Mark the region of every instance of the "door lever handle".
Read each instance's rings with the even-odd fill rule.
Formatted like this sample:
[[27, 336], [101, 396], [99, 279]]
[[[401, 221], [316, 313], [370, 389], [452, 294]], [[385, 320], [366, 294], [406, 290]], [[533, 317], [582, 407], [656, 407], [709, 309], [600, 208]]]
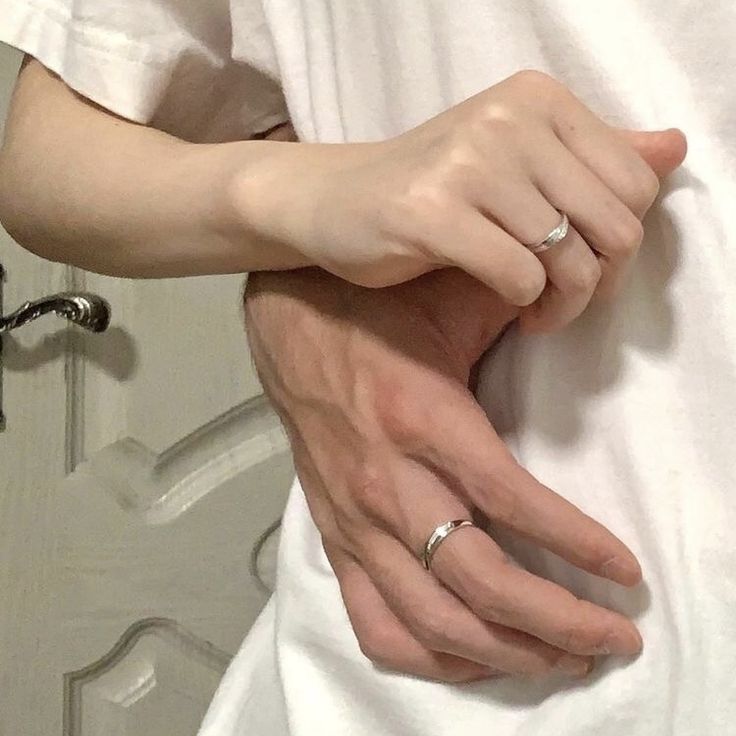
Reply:
[[110, 305], [106, 300], [95, 294], [84, 292], [63, 292], [23, 304], [16, 310], [7, 315], [3, 314], [3, 300], [2, 287], [6, 271], [0, 263], [0, 433], [5, 429], [6, 419], [3, 412], [2, 371], [3, 334], [19, 328], [49, 313], [53, 313], [87, 330], [94, 332], [104, 332], [109, 326], [111, 314]]
[[35, 301], [23, 303], [16, 311], [4, 316], [0, 315], [0, 333], [9, 332], [25, 325], [48, 313], [53, 313], [70, 321], [92, 332], [102, 332], [106, 330], [110, 321], [110, 308], [108, 302], [98, 295], [84, 292], [62, 292]]

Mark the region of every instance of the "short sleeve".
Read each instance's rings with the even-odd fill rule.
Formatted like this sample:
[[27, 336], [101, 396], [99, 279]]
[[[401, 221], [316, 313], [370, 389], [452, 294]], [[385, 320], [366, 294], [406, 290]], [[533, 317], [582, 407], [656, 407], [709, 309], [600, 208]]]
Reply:
[[247, 23], [247, 27], [238, 27], [238, 37], [246, 40], [245, 54], [241, 47], [236, 60], [232, 52], [232, 23], [229, 0], [0, 0], [0, 40], [34, 57], [59, 76], [79, 94], [121, 116], [196, 142], [233, 140], [250, 137], [289, 119], [277, 74], [273, 68], [270, 34], [258, 0], [254, 0], [248, 14], [238, 18], [238, 23]]

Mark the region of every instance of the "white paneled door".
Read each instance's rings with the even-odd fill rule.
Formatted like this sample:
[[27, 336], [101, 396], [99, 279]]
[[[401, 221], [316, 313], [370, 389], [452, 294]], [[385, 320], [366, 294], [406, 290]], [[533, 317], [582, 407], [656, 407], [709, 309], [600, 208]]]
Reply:
[[[293, 473], [283, 433], [261, 393], [247, 350], [240, 311], [241, 277], [145, 281], [115, 280], [48, 263], [26, 253], [0, 232], [0, 260], [5, 270], [3, 306], [6, 315], [24, 303], [56, 292], [84, 290], [106, 298], [113, 316], [107, 332], [94, 335], [51, 314], [3, 336], [3, 407], [7, 423], [0, 435], [0, 736], [193, 736], [225, 667], [268, 596], [251, 570], [253, 548], [280, 516]], [[0, 120], [4, 118], [20, 55], [0, 45]], [[274, 532], [261, 547], [260, 576], [269, 582], [277, 540]]]

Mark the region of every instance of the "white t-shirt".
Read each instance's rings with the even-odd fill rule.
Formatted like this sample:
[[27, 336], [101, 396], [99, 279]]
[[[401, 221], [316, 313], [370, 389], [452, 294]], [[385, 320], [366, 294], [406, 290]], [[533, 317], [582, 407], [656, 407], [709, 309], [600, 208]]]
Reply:
[[646, 240], [626, 292], [615, 308], [594, 308], [560, 335], [524, 338], [511, 334], [486, 368], [478, 395], [524, 466], [619, 535], [642, 561], [646, 583], [630, 591], [574, 569], [552, 555], [513, 540], [504, 540], [519, 560], [584, 597], [633, 616], [643, 634], [646, 650], [635, 661], [603, 660], [588, 682], [560, 688], [560, 683], [497, 680], [454, 687], [376, 670], [360, 652], [299, 485], [293, 487], [284, 518], [278, 566], [278, 588], [228, 670], [199, 736], [537, 736], [541, 734], [616, 736], [703, 736], [736, 733], [736, 690], [731, 669], [736, 657], [736, 548], [731, 537], [736, 525], [736, 453], [733, 448], [736, 400], [736, 235], [731, 227], [736, 193], [736, 83], [736, 5], [729, 2], [694, 3], [687, 0], [267, 0], [105, 0], [0, 0], [0, 37], [37, 56], [76, 89], [119, 113], [197, 140], [244, 136], [284, 119], [286, 108], [302, 140], [332, 142], [380, 139], [401, 132], [523, 68], [541, 69], [560, 79], [608, 123], [635, 128], [681, 127], [690, 138], [687, 165], [672, 176], [646, 222]]

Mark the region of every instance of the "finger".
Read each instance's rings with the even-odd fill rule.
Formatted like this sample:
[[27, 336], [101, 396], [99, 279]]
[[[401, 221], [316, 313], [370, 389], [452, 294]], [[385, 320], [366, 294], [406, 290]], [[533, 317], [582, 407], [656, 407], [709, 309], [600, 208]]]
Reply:
[[[422, 456], [427, 463], [442, 470], [443, 476], [453, 488], [463, 489], [467, 493], [469, 501], [494, 521], [532, 540], [581, 568], [625, 585], [635, 585], [641, 581], [641, 570], [635, 557], [622, 541], [571, 503], [538, 481], [517, 463], [505, 445], [496, 434], [482, 410], [469, 394], [458, 392], [458, 401], [433, 404], [433, 421], [425, 427]], [[450, 438], [445, 427], [454, 427]], [[458, 421], [458, 412], [462, 412], [462, 421]]]
[[[424, 569], [416, 556], [401, 543], [387, 534], [376, 532], [370, 537], [370, 544], [360, 556], [361, 563], [382, 597], [396, 616], [418, 641], [431, 650], [451, 654], [492, 667], [502, 672], [518, 675], [537, 676], [559, 671], [575, 676], [585, 676], [593, 665], [590, 658], [569, 654], [521, 631], [483, 621], [429, 572]], [[462, 533], [487, 536], [481, 530], [472, 527], [461, 529]]]
[[[569, 126], [557, 126], [558, 134], [565, 145], [607, 185], [640, 221], [654, 202], [659, 189], [659, 180], [665, 177], [682, 164], [687, 152], [687, 142], [683, 133], [677, 129], [662, 131], [634, 131], [612, 128], [601, 121], [586, 108], [579, 117], [588, 120], [588, 124], [577, 118], [571, 130]], [[601, 285], [595, 296], [600, 299], [609, 300], [619, 293], [625, 281], [627, 265], [617, 268]]]
[[[601, 258], [601, 274], [600, 287], [610, 291], [612, 283], [636, 254], [643, 236], [642, 223], [632, 212], [601, 179], [577, 159], [550, 131], [542, 147], [545, 155], [540, 159], [531, 159], [529, 163], [532, 179], [542, 193], [554, 207], [567, 213], [572, 224], [588, 244]], [[540, 131], [540, 139], [545, 137], [545, 133]]]
[[665, 178], [684, 162], [687, 152], [687, 140], [684, 133], [676, 127], [661, 131], [637, 131], [613, 128], [614, 133], [619, 136], [639, 154], [660, 179]]
[[560, 329], [569, 323], [582, 313], [591, 300], [602, 275], [600, 262], [588, 245], [571, 225], [564, 239], [548, 250], [537, 254], [548, 272], [548, 283], [539, 299], [533, 304], [523, 309], [520, 316], [520, 328], [526, 333], [551, 331]]
[[445, 682], [455, 683], [475, 681], [498, 675], [496, 669], [449, 654], [433, 651], [423, 645], [414, 637], [391, 611], [366, 573], [354, 558], [345, 551], [336, 546], [325, 544], [325, 551], [338, 580], [348, 615], [362, 651], [374, 664], [384, 668]]
[[[522, 327], [527, 331], [536, 331], [558, 329], [566, 325], [581, 313], [590, 301], [601, 276], [601, 267], [594, 253], [576, 230], [570, 227], [566, 236], [551, 248], [536, 255], [546, 270], [547, 283], [541, 297], [522, 312]], [[482, 185], [482, 191], [470, 192], [471, 199], [487, 217], [495, 222], [521, 243], [531, 245], [539, 242], [560, 223], [560, 214], [527, 179], [504, 177], [503, 182], [497, 180], [485, 181]]]
[[611, 654], [630, 655], [638, 653], [642, 645], [641, 637], [633, 624], [622, 615], [577, 598], [562, 587], [509, 563], [496, 543], [488, 536], [484, 539], [479, 535], [461, 534], [459, 530], [442, 541], [433, 558], [431, 567], [436, 576], [461, 598], [480, 618], [526, 632], [562, 650], [581, 655]]
[[637, 151], [579, 100], [567, 89], [567, 104], [555, 108], [552, 119], [554, 131], [567, 149], [587, 168], [592, 172], [639, 218], [643, 217], [656, 197], [659, 187], [659, 179], [651, 167]]
[[[376, 529], [370, 536], [364, 534], [360, 554], [361, 565], [378, 594], [398, 622], [423, 649], [470, 661], [498, 672], [518, 675], [537, 676], [555, 671], [576, 677], [587, 675], [592, 666], [591, 659], [567, 654], [525, 634], [481, 621], [455, 596], [439, 584], [436, 578], [422, 568], [418, 559], [401, 542]], [[321, 523], [329, 530], [332, 541], [327, 540], [323, 544], [338, 577], [351, 621], [356, 614], [352, 589], [346, 594], [342, 587], [345, 560], [336, 549], [348, 549], [350, 543], [339, 541], [339, 525], [336, 519], [326, 522], [326, 506], [320, 502], [329, 496], [311, 456], [307, 451], [300, 453], [301, 473], [318, 493]], [[469, 513], [465, 507], [449, 490], [442, 494], [427, 494], [426, 508], [436, 508], [442, 517]], [[397, 652], [385, 654], [385, 642], [372, 639], [364, 645], [365, 636], [380, 636], [372, 630], [366, 633], [366, 625], [358, 613], [361, 635], [356, 631], [359, 641], [373, 656], [396, 662]], [[417, 665], [415, 648], [411, 660]], [[447, 504], [442, 508], [443, 498]]]
[[324, 550], [338, 581], [346, 610], [361, 650], [373, 663], [386, 668], [448, 682], [467, 682], [500, 674], [495, 668], [451, 654], [431, 650], [416, 639], [391, 611], [366, 573], [349, 553], [332, 509], [329, 495], [307, 446], [299, 441], [296, 445], [295, 458], [310, 511], [322, 536]]
[[[560, 586], [510, 564], [505, 554], [489, 535], [465, 528], [454, 531], [441, 541], [431, 562], [431, 571], [482, 619], [530, 634], [566, 651], [582, 655], [610, 653], [626, 655], [637, 653], [641, 647], [641, 638], [633, 624], [622, 615], [577, 598]], [[387, 528], [420, 557], [427, 539], [437, 526], [450, 520], [471, 518], [470, 506], [463, 502], [435, 475], [424, 468], [406, 464], [399, 469], [393, 480], [407, 498], [406, 502], [413, 510], [411, 519], [405, 518], [397, 525], [388, 520]]]
[[523, 306], [534, 302], [542, 292], [546, 282], [546, 273], [540, 261], [526, 248], [502, 228], [489, 220], [472, 207], [458, 204], [451, 218], [445, 217], [437, 218], [426, 237], [430, 250], [442, 265], [458, 267], [492, 288], [509, 303], [518, 306]]

